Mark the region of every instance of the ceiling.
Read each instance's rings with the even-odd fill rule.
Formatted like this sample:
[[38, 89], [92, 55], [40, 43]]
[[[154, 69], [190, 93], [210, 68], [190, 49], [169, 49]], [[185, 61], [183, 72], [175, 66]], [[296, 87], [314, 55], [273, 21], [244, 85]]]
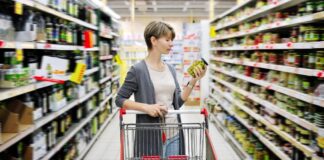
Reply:
[[[135, 0], [135, 17], [182, 17], [209, 18], [209, 8], [210, 0]], [[112, 9], [123, 18], [129, 18], [131, 15], [131, 0], [108, 0], [108, 6]], [[228, 9], [234, 6], [237, 0], [214, 0], [214, 8], [215, 14], [213, 15], [218, 15], [222, 13]]]

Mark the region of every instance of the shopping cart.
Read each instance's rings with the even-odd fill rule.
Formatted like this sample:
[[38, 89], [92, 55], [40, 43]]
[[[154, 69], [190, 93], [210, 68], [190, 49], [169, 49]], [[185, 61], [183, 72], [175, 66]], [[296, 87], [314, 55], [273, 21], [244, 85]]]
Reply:
[[[186, 114], [201, 114], [203, 117], [203, 122], [197, 123], [124, 123], [124, 115], [133, 114], [137, 115], [140, 114], [146, 114], [142, 112], [120, 109], [120, 134], [121, 150], [120, 159], [123, 160], [205, 160], [217, 160], [214, 148], [209, 137], [208, 126], [208, 113], [206, 109], [198, 110], [176, 110], [168, 111], [168, 115], [171, 114], [181, 115]], [[165, 155], [166, 149], [164, 146], [167, 140], [167, 135], [172, 136], [179, 135], [178, 152], [181, 155], [173, 155], [166, 157]]]

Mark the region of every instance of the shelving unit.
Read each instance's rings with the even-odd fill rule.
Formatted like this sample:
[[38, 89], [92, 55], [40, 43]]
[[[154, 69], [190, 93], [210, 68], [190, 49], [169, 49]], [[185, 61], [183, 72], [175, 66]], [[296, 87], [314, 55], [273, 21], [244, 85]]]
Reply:
[[82, 160], [85, 156], [89, 150], [90, 150], [93, 145], [97, 140], [102, 133], [106, 127], [116, 115], [118, 112], [118, 111], [116, 108], [109, 117], [103, 124], [98, 132], [92, 139], [87, 146], [78, 157], [77, 160]]
[[[34, 133], [41, 132], [45, 134], [45, 130], [55, 121], [59, 121], [64, 115], [71, 114], [72, 109], [79, 109], [78, 107], [82, 105], [93, 105], [93, 101], [105, 90], [101, 90], [102, 85], [109, 86], [108, 82], [112, 82], [112, 76], [109, 76], [104, 78], [99, 76], [104, 68], [96, 65], [95, 61], [101, 62], [102, 61], [108, 62], [114, 65], [112, 61], [115, 54], [105, 54], [105, 56], [100, 56], [101, 49], [94, 43], [94, 47], [88, 48], [86, 46], [74, 45], [65, 45], [64, 41], [59, 44], [32, 42], [24, 42], [0, 40], [0, 49], [11, 50], [17, 49], [26, 50], [23, 55], [33, 50], [37, 50], [37, 54], [42, 54], [41, 51], [50, 50], [46, 52], [63, 51], [81, 51], [85, 54], [89, 54], [88, 58], [92, 58], [91, 62], [85, 61], [90, 69], [86, 70], [84, 75], [90, 84], [79, 84], [71, 84], [74, 88], [80, 90], [78, 98], [74, 98], [63, 107], [56, 111], [49, 111], [40, 118], [36, 120], [30, 125], [21, 125], [18, 133], [0, 133], [0, 151], [1, 155], [21, 142], [25, 143], [25, 140], [30, 138], [33, 140]], [[115, 93], [111, 92], [98, 106], [94, 106], [79, 123], [73, 124], [64, 135], [60, 137], [54, 147], [47, 151], [45, 156], [41, 157], [41, 159], [47, 160], [52, 158], [58, 154], [62, 154], [62, 150], [72, 138], [73, 138], [82, 130], [87, 130], [88, 124], [96, 120], [100, 119], [100, 128], [97, 128], [98, 132], [94, 135], [89, 135], [92, 139], [82, 151], [77, 151], [80, 153], [78, 159], [82, 159], [112, 119], [116, 115], [117, 111], [113, 104], [113, 100]], [[71, 22], [78, 27], [89, 29], [96, 38], [100, 39], [100, 30], [98, 24], [92, 24], [51, 8], [35, 0], [14, 0], [13, 3], [18, 2], [22, 3], [25, 10], [31, 10], [49, 15], [54, 18], [62, 19]], [[49, 87], [61, 87], [52, 82], [36, 82], [28, 85], [10, 89], [0, 89], [0, 103], [9, 101], [13, 98], [28, 93], [33, 93], [37, 90], [37, 94], [44, 91], [39, 90]], [[98, 21], [107, 21], [107, 24], [118, 23], [119, 16], [105, 4], [98, 0], [81, 0], [80, 2], [84, 2], [94, 11], [90, 13], [98, 15]], [[117, 38], [119, 37], [117, 29], [109, 38], [104, 39], [112, 44], [113, 42], [115, 47], [109, 47], [109, 51], [111, 50], [118, 51], [119, 49]], [[64, 80], [67, 81], [71, 78], [68, 74]], [[56, 139], [59, 135], [54, 134], [52, 138]], [[120, 82], [113, 82], [115, 85]], [[48, 39], [48, 42], [53, 42]], [[119, 79], [116, 76], [115, 80]], [[90, 63], [91, 67], [87, 64]], [[108, 113], [109, 117], [107, 118]]]
[[[83, 97], [79, 99], [75, 100], [64, 107], [60, 110], [56, 112], [54, 112], [36, 121], [33, 126], [24, 131], [20, 133], [16, 133], [18, 134], [13, 138], [0, 145], [0, 152], [4, 151], [5, 150], [9, 147], [27, 136], [43, 126], [49, 122], [53, 120], [67, 111], [76, 106], [82, 103], [91, 97], [99, 91], [99, 89], [95, 89]], [[5, 134], [7, 133], [3, 133], [1, 134]]]
[[[267, 23], [260, 23], [269, 15], [282, 13], [293, 10], [295, 11], [297, 7], [304, 6], [307, 0], [281, 0], [269, 2], [261, 7], [255, 8], [257, 1], [251, 0], [247, 0], [236, 6], [210, 21], [211, 29], [215, 29], [216, 35], [211, 34], [210, 63], [210, 72], [216, 74], [211, 74], [209, 78], [211, 83], [210, 88], [216, 92], [210, 94], [210, 97], [218, 102], [227, 113], [232, 116], [250, 131], [269, 149], [280, 159], [292, 159], [288, 155], [263, 136], [243, 119], [224, 105], [222, 105], [222, 101], [219, 97], [223, 97], [251, 117], [262, 124], [303, 153], [307, 157], [313, 160], [323, 160], [315, 154], [320, 150], [302, 144], [299, 139], [279, 129], [279, 127], [271, 124], [268, 119], [257, 113], [229, 94], [224, 92], [212, 83], [215, 82], [250, 101], [256, 103], [286, 120], [292, 121], [315, 136], [322, 137], [324, 132], [315, 122], [308, 121], [304, 117], [296, 115], [284, 108], [279, 107], [272, 101], [261, 98], [259, 95], [243, 89], [236, 85], [219, 77], [218, 73], [234, 80], [246, 83], [264, 88], [271, 93], [280, 93], [286, 96], [300, 100], [304, 103], [311, 104], [317, 109], [324, 107], [324, 98], [309, 94], [263, 80], [256, 79], [239, 73], [230, 67], [249, 67], [253, 69], [258, 68], [263, 70], [278, 71], [293, 74], [297, 76], [304, 76], [311, 79], [323, 78], [324, 70], [297, 67], [285, 65], [287, 63], [268, 63], [261, 60], [258, 62], [251, 61], [248, 54], [270, 52], [270, 53], [281, 54], [285, 51], [291, 52], [296, 51], [315, 52], [312, 50], [322, 50], [324, 47], [324, 41], [299, 41], [301, 40], [292, 41], [284, 32], [294, 27], [300, 29], [296, 26], [312, 26], [313, 23], [317, 24], [324, 19], [324, 11], [303, 14], [294, 16], [299, 10], [281, 20], [276, 20], [275, 18]], [[279, 39], [272, 43], [262, 42], [262, 35], [269, 34], [277, 34]], [[251, 9], [245, 16], [232, 16], [247, 7]], [[227, 54], [234, 55], [240, 55], [240, 58], [233, 58]], [[250, 38], [254, 44], [245, 42]], [[260, 36], [260, 42], [255, 39]], [[248, 57], [241, 56], [243, 53]], [[223, 52], [228, 55], [223, 56]], [[220, 63], [220, 66], [214, 64]], [[282, 34], [284, 37], [278, 36]]]
[[[232, 116], [235, 116], [235, 120], [236, 119], [254, 134], [259, 140], [279, 157], [283, 160], [290, 160], [290, 158], [277, 147], [271, 142], [254, 129], [254, 127], [249, 125], [246, 121], [241, 118], [231, 111], [232, 110], [225, 109], [227, 113], [228, 113]], [[223, 94], [221, 93], [223, 92], [216, 92], [220, 94], [219, 95], [224, 97], [230, 101], [234, 100], [232, 98], [232, 97], [227, 96]], [[217, 101], [222, 105], [222, 104], [218, 98], [215, 97], [217, 96], [211, 95], [211, 97]], [[237, 144], [235, 145], [240, 145], [238, 144]], [[215, 117], [214, 119], [216, 119]]]

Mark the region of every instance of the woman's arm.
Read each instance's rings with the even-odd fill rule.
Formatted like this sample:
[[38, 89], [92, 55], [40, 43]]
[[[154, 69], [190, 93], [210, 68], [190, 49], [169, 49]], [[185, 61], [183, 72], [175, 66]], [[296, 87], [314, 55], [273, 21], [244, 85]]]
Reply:
[[144, 112], [148, 114], [153, 117], [159, 117], [157, 116], [163, 117], [167, 112], [167, 107], [162, 105], [156, 104], [148, 105], [150, 104], [141, 103], [130, 100], [125, 100], [124, 103], [123, 108], [125, 108], [127, 110], [135, 110]]
[[124, 83], [119, 90], [116, 98], [116, 102], [115, 102], [118, 107], [123, 108], [129, 110], [136, 110], [144, 112], [148, 114], [153, 117], [163, 116], [163, 115], [167, 113], [167, 107], [160, 105], [156, 104], [150, 105], [143, 103], [135, 102], [129, 99], [132, 94], [137, 91], [138, 87], [138, 83], [135, 74], [136, 76], [135, 68], [131, 67], [125, 79]]

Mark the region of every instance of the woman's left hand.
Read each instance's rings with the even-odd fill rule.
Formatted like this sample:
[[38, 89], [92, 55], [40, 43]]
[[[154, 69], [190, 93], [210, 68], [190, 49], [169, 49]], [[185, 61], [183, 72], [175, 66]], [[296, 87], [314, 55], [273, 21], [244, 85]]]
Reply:
[[194, 68], [194, 71], [195, 77], [193, 77], [193, 81], [197, 81], [196, 82], [203, 78], [206, 72], [207, 68], [207, 67], [206, 65], [205, 69], [203, 69], [199, 66], [198, 66]]

